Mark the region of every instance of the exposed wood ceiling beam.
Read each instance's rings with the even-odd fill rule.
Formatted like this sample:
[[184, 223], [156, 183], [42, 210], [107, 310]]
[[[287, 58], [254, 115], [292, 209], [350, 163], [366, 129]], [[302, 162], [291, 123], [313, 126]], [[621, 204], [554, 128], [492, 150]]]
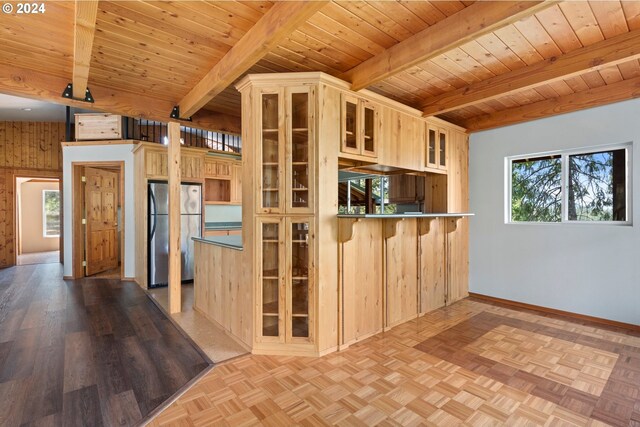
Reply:
[[612, 84], [530, 104], [472, 118], [460, 124], [471, 132], [489, 129], [523, 122], [608, 104], [640, 97], [640, 76], [632, 79], [622, 81]]
[[73, 74], [73, 98], [78, 99], [84, 99], [88, 80], [93, 43], [95, 32], [98, 4], [98, 0], [75, 0], [75, 7], [74, 34], [74, 51]]
[[340, 78], [352, 83], [352, 90], [359, 90], [407, 69], [458, 47], [476, 38], [554, 5], [559, 1], [479, 1], [452, 15], [399, 43], [342, 74]]
[[553, 57], [526, 67], [509, 72], [427, 99], [423, 105], [423, 112], [425, 116], [429, 116], [443, 113], [500, 97], [521, 90], [575, 76], [590, 70], [595, 70], [614, 65], [634, 59], [640, 58], [640, 29], [605, 40], [558, 57]]
[[[24, 97], [81, 108], [88, 108], [87, 103], [71, 99], [61, 97], [59, 88], [67, 85], [67, 81], [63, 78], [16, 67], [9, 64], [0, 63], [0, 93], [16, 96]], [[96, 102], [90, 105], [91, 109], [137, 118], [142, 118], [164, 122], [169, 120], [168, 113], [172, 107], [172, 103], [165, 100], [155, 99], [145, 95], [116, 91], [107, 87], [92, 85], [91, 90]], [[239, 134], [241, 129], [240, 117], [232, 116], [203, 110], [192, 117], [192, 122], [181, 121], [183, 125], [209, 130]]]
[[263, 16], [189, 92], [179, 103], [181, 117], [190, 117], [217, 95], [229, 86], [239, 77], [269, 52], [286, 37], [329, 2], [324, 1], [276, 2]]

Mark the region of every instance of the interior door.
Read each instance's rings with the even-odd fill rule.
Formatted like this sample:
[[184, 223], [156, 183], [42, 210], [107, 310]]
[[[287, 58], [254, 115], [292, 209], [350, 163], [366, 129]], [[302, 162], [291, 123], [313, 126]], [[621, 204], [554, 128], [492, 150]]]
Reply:
[[89, 276], [118, 267], [117, 211], [118, 197], [118, 173], [86, 167], [85, 172], [86, 181], [85, 188], [86, 223], [86, 275]]

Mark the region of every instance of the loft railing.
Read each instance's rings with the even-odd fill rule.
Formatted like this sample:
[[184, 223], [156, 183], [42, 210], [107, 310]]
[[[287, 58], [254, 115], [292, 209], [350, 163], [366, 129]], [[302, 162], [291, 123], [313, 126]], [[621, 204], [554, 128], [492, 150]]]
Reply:
[[[240, 136], [220, 132], [216, 132], [185, 126], [181, 126], [181, 141], [185, 146], [207, 148], [214, 150], [238, 154], [241, 154], [242, 146], [242, 142]], [[132, 139], [157, 143], [166, 145], [168, 141], [168, 134], [167, 123], [155, 121], [137, 119], [128, 117], [123, 117], [123, 139]], [[66, 107], [66, 141], [73, 141], [75, 133], [72, 108]]]
[[[181, 141], [185, 146], [207, 148], [214, 150], [240, 154], [242, 146], [240, 136], [210, 131], [185, 126], [181, 126]], [[167, 144], [168, 140], [168, 133], [167, 124], [161, 122], [145, 120], [141, 120], [127, 117], [123, 119], [123, 134], [125, 139], [133, 139], [158, 143], [163, 144]]]

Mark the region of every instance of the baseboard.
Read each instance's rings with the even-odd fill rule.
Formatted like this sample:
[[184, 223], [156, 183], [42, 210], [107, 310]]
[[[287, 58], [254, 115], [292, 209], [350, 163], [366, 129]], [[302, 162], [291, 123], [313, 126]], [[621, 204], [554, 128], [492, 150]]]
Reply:
[[74, 280], [73, 276], [65, 276], [67, 275], [63, 276], [63, 280]]
[[561, 310], [547, 307], [530, 304], [486, 295], [469, 292], [469, 297], [493, 303], [536, 311], [558, 315], [578, 320], [596, 323], [603, 325], [640, 332], [640, 325], [632, 324], [608, 319], [571, 312]]
[[123, 277], [122, 276], [121, 281], [126, 282], [135, 282], [137, 283], [135, 278], [131, 277]]

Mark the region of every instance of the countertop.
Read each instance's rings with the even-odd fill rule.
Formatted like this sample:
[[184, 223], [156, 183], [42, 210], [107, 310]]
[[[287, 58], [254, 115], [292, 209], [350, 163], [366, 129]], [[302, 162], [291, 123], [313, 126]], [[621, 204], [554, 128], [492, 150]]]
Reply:
[[197, 237], [191, 238], [196, 242], [215, 245], [232, 249], [237, 250], [243, 250], [242, 236], [238, 235], [231, 235], [227, 236], [214, 236], [198, 238]]
[[414, 213], [416, 214], [408, 213], [402, 214], [340, 214], [336, 216], [339, 218], [372, 218], [376, 219], [397, 218], [423, 218], [446, 217], [465, 217], [474, 216], [474, 213]]
[[242, 229], [242, 222], [205, 222], [205, 230], [233, 230]]

